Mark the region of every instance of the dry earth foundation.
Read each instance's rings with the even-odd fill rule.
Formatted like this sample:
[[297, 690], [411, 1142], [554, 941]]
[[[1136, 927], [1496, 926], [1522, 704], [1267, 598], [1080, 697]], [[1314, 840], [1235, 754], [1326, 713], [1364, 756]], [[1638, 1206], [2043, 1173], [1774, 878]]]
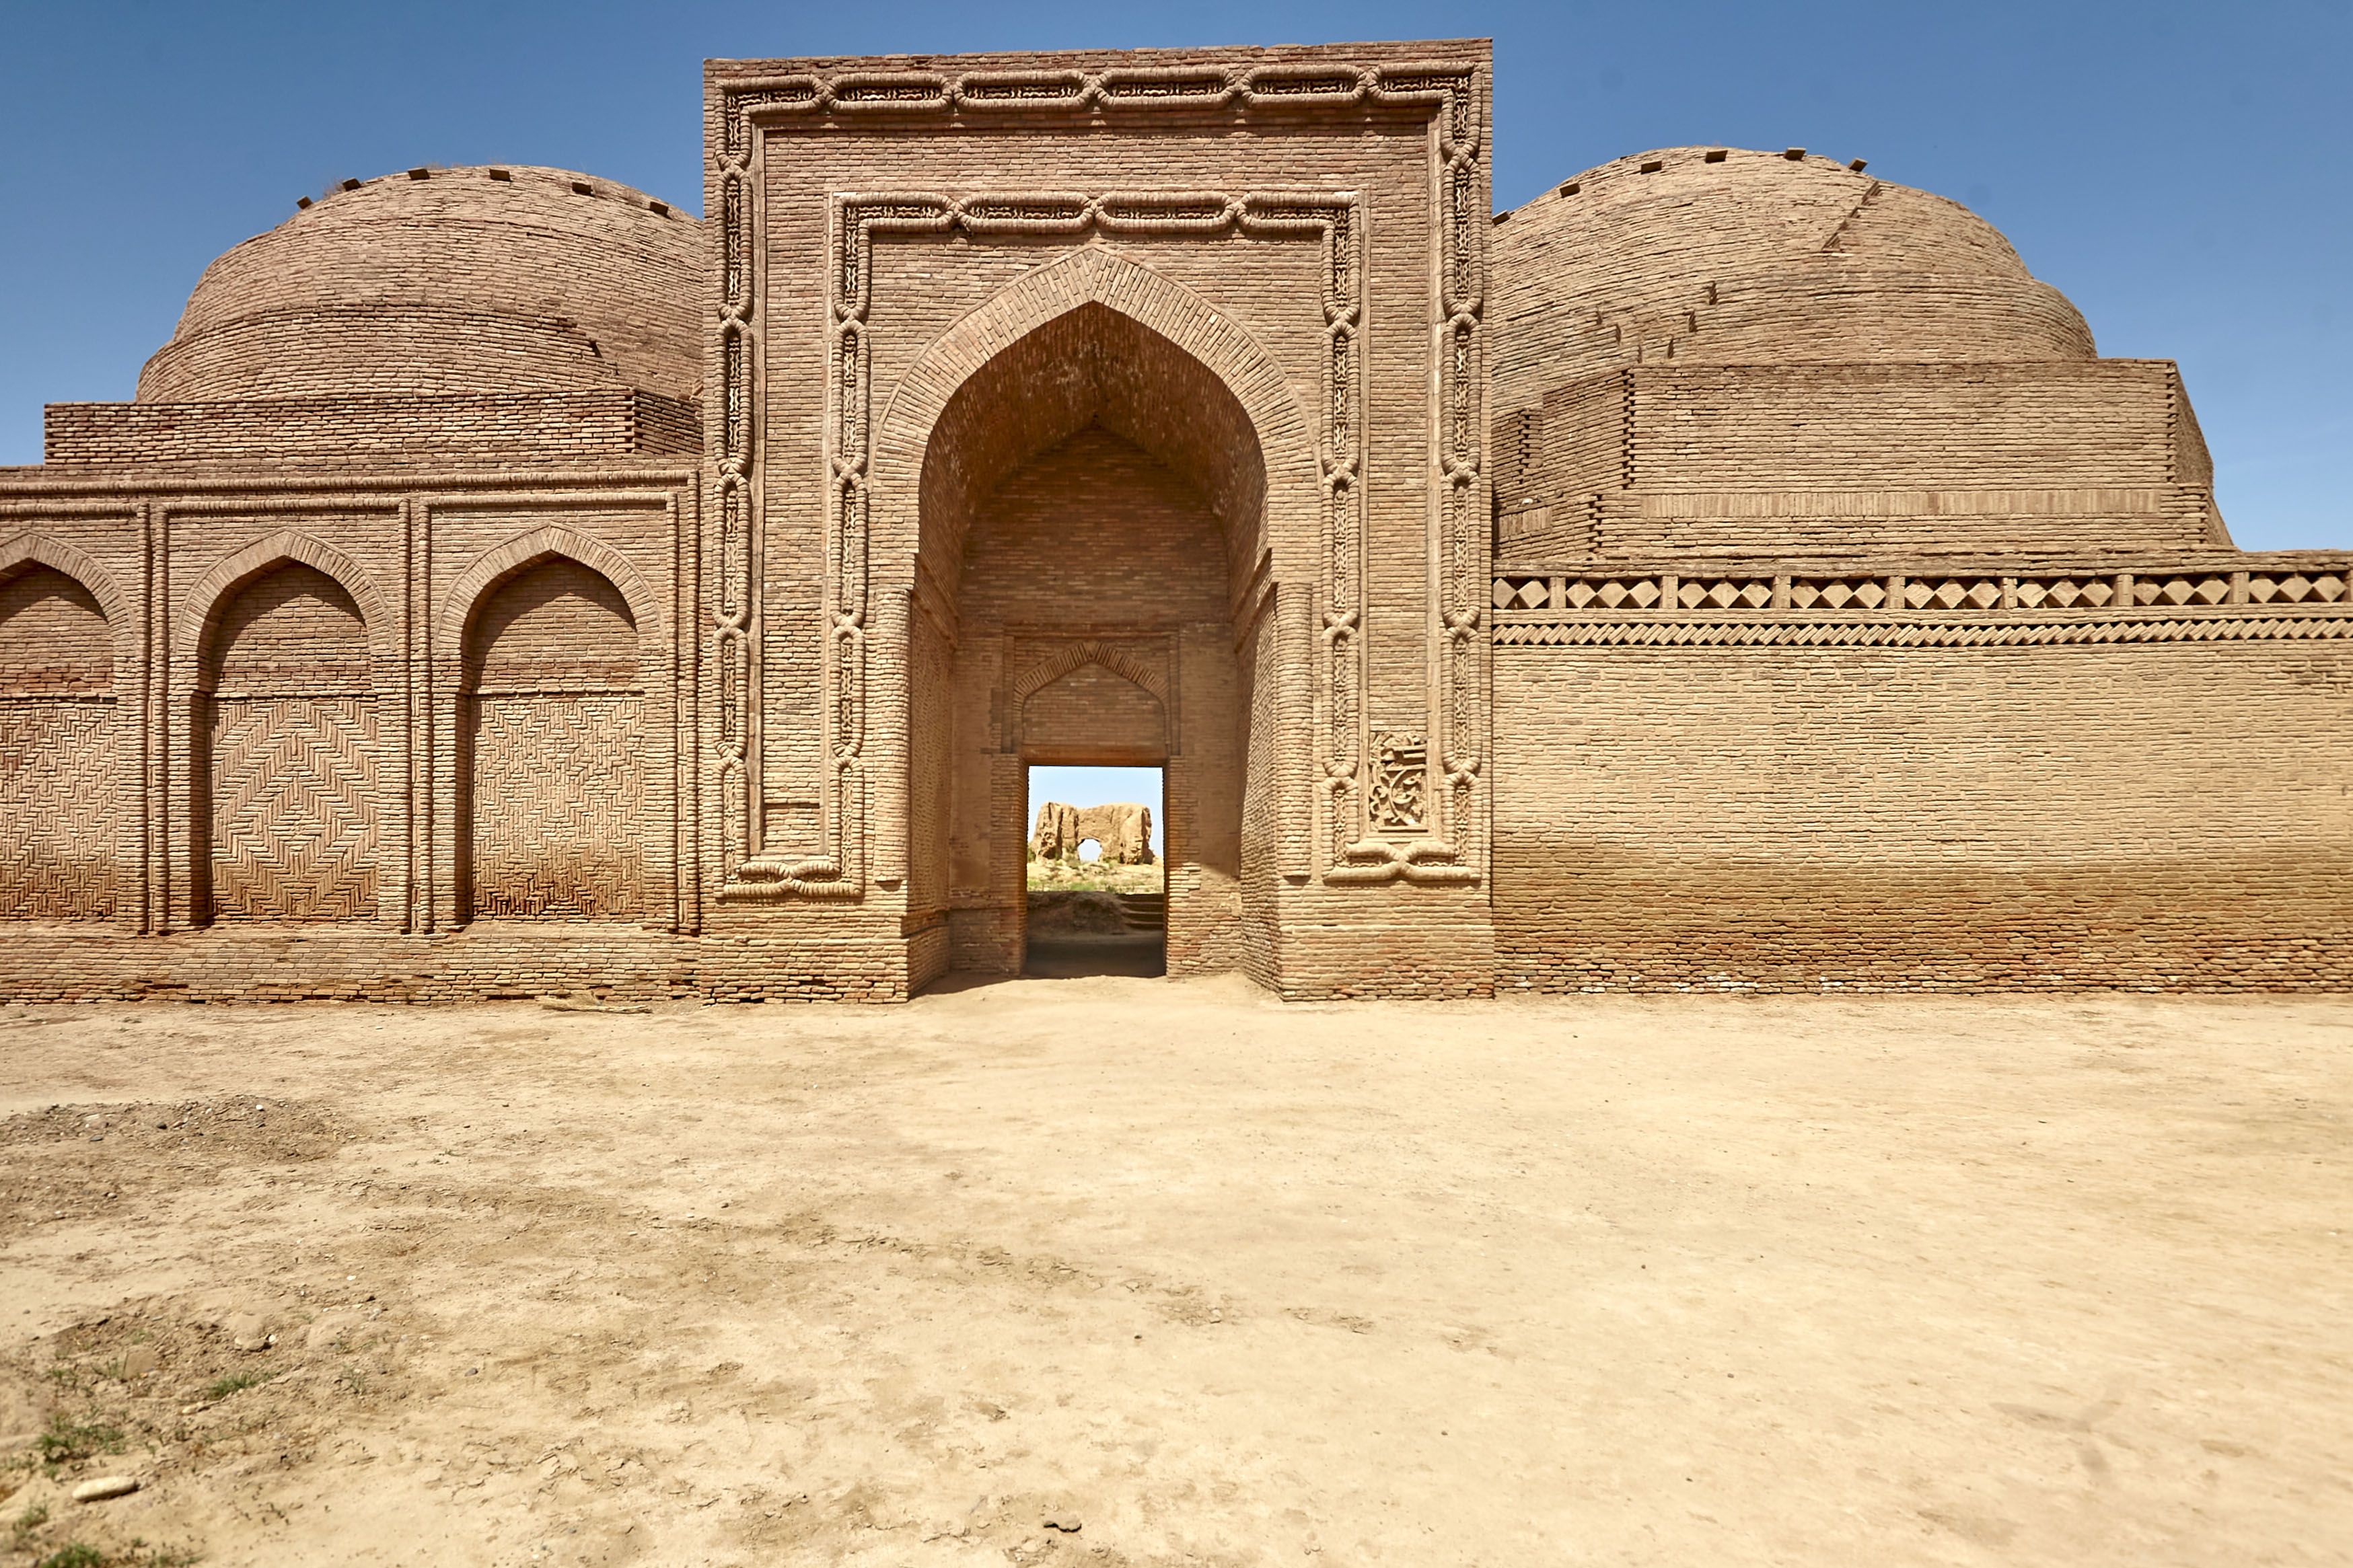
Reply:
[[[1275, 1005], [1237, 981], [1023, 981], [929, 995], [906, 1007], [31, 1007], [0, 1012], [0, 1426], [12, 1451], [0, 1561], [28, 1563], [77, 1540], [132, 1563], [489, 1564], [2201, 1563], [2342, 1563], [2353, 1510], [2353, 1004], [2339, 1000], [1587, 998], [1440, 1006]], [[141, 1480], [132, 1496], [77, 1505], [69, 1489], [108, 1473]]]

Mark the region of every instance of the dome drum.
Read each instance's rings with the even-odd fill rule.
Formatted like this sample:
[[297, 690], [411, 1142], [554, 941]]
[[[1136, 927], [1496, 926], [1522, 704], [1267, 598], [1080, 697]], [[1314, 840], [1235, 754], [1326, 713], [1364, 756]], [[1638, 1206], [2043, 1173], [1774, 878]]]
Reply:
[[1498, 548], [1526, 558], [1704, 550], [1720, 554], [2032, 547], [2056, 551], [2206, 548], [2226, 543], [2189, 405], [2169, 363], [2102, 361], [2080, 313], [2054, 289], [2032, 278], [2000, 232], [1955, 203], [1806, 154], [1693, 147], [1641, 154], [1600, 166], [1498, 220], [1492, 248], [1497, 344], [1491, 401]]

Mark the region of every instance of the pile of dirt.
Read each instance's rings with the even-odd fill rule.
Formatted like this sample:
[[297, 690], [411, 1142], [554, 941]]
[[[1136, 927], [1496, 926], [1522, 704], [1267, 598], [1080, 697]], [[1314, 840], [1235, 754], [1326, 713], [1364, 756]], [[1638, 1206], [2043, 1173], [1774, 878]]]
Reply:
[[1050, 940], [1098, 936], [1124, 936], [1130, 934], [1117, 896], [1111, 891], [1079, 889], [1037, 889], [1028, 894], [1028, 930], [1031, 940]]

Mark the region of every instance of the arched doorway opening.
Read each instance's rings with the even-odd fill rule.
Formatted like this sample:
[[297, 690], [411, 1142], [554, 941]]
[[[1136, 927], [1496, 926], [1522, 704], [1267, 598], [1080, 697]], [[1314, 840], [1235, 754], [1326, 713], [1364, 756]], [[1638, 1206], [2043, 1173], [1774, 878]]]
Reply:
[[1166, 973], [1166, 877], [1163, 770], [1155, 767], [1078, 767], [1032, 763], [1027, 767], [1029, 832], [1026, 874], [1024, 973], [1050, 977], [1113, 974], [1155, 976]]
[[1266, 464], [1253, 423], [1230, 388], [1200, 360], [1137, 319], [1092, 301], [1042, 322], [983, 363], [946, 401], [924, 448], [909, 657], [910, 905], [948, 910], [952, 965], [983, 973], [1016, 973], [1025, 952], [1026, 771], [1034, 764], [1164, 768], [1167, 973], [1198, 973], [1242, 966], [1243, 826], [1250, 748], [1251, 662], [1237, 646], [1236, 599], [1266, 553]]

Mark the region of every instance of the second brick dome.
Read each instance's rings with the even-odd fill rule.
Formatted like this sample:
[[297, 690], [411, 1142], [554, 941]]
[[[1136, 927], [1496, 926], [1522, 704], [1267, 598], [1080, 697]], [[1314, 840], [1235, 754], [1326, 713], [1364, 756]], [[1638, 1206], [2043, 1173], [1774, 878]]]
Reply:
[[683, 399], [699, 396], [702, 376], [698, 306], [705, 286], [702, 224], [626, 187], [559, 169], [438, 168], [392, 175], [338, 192], [218, 258], [201, 278], [170, 342], [146, 363], [138, 385], [140, 402], [189, 402], [333, 395], [533, 393], [625, 384]]
[[1593, 168], [1508, 216], [1494, 231], [1492, 248], [1497, 354], [1493, 408], [1504, 413], [1535, 405], [1548, 385], [1632, 363], [1945, 363], [2084, 360], [2096, 353], [2084, 319], [2058, 291], [2032, 278], [2001, 234], [1956, 202], [1877, 179], [1827, 158], [1748, 150], [1687, 147], [1642, 153]]

